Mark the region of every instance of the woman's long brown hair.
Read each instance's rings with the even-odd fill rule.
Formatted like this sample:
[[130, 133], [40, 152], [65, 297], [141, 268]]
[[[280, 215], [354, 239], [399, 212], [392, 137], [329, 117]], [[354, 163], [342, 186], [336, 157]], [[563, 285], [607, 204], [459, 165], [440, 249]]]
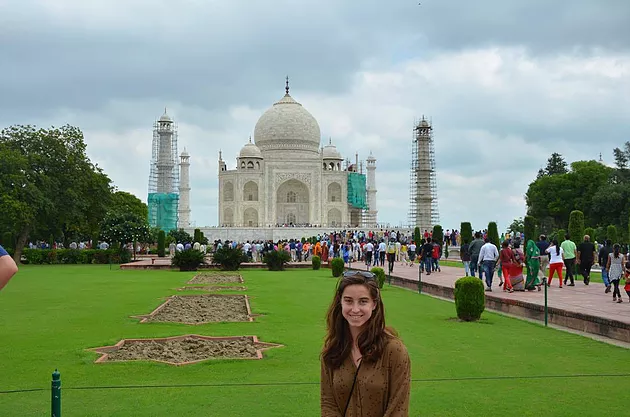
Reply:
[[358, 335], [357, 342], [363, 362], [376, 362], [380, 357], [389, 339], [397, 337], [396, 331], [385, 326], [384, 306], [380, 297], [378, 286], [376, 279], [368, 279], [358, 274], [342, 278], [336, 290], [335, 296], [327, 312], [327, 333], [321, 356], [326, 366], [331, 369], [338, 369], [351, 352], [352, 340], [348, 323], [342, 314], [341, 299], [344, 289], [350, 285], [363, 285], [369, 290], [370, 294], [376, 305], [369, 320], [366, 322], [364, 330]]

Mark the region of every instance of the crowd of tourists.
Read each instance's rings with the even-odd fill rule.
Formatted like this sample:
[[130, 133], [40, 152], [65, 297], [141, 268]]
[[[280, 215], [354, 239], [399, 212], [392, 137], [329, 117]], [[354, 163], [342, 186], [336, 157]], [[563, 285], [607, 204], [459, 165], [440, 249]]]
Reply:
[[557, 238], [548, 242], [547, 235], [540, 235], [536, 242], [530, 239], [523, 249], [521, 246], [522, 236], [517, 236], [503, 240], [500, 251], [486, 236], [482, 239], [482, 234], [478, 232], [471, 243], [464, 241], [460, 249], [460, 257], [464, 265], [466, 276], [475, 276], [477, 271], [481, 280], [485, 275], [486, 291], [492, 291], [493, 276], [496, 271], [500, 281], [499, 286], [506, 292], [540, 290], [543, 285], [551, 286], [553, 279], [557, 276], [559, 288], [566, 286], [575, 286], [576, 271], [580, 274], [584, 285], [589, 285], [591, 278], [591, 270], [595, 264], [599, 265], [606, 293], [613, 292], [613, 301], [619, 303], [623, 302], [620, 290], [621, 279], [625, 280], [624, 289], [630, 300], [630, 254], [624, 254], [620, 245], [607, 240], [603, 243], [592, 242], [589, 235], [585, 235], [582, 242], [576, 244], [567, 233], [560, 244]]

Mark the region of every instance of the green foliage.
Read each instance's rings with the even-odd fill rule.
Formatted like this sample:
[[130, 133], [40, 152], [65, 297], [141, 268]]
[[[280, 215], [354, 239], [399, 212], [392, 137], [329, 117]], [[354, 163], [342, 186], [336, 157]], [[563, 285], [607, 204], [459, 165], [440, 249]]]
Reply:
[[180, 271], [196, 271], [199, 266], [205, 263], [205, 257], [203, 253], [199, 251], [192, 249], [188, 249], [190, 250], [177, 251], [172, 258], [171, 263], [174, 267], [179, 267]]
[[31, 249], [25, 248], [22, 254], [23, 258], [21, 263], [38, 265], [47, 264], [107, 264], [112, 263], [116, 264], [129, 262], [131, 258], [130, 253], [125, 250], [122, 254], [119, 250], [111, 249], [104, 250], [96, 249], [75, 250], [71, 249]]
[[267, 252], [263, 258], [263, 262], [268, 266], [268, 270], [273, 271], [284, 271], [286, 266], [291, 260], [291, 255], [285, 250], [275, 250]]
[[[526, 200], [528, 208], [528, 214], [536, 218], [541, 232], [549, 234], [551, 230], [565, 227], [569, 222], [570, 212], [576, 208], [584, 209], [584, 224], [592, 225], [605, 224], [615, 224], [626, 220], [620, 213], [628, 213], [630, 209], [630, 181], [624, 181], [622, 177], [613, 181], [616, 170], [594, 161], [579, 161], [571, 164], [571, 171], [565, 174], [547, 175], [535, 180], [530, 184], [526, 194]], [[576, 237], [580, 242], [583, 236]]]
[[413, 239], [416, 244], [416, 245], [420, 245], [420, 242], [422, 238], [422, 235], [420, 230], [418, 226], [414, 228]]
[[460, 226], [460, 231], [461, 241], [462, 245], [465, 239], [468, 243], [472, 242], [473, 238], [473, 232], [472, 227], [470, 222], [462, 222]]
[[487, 230], [488, 236], [491, 243], [494, 244], [500, 251], [501, 245], [500, 238], [498, 232], [498, 228], [496, 222], [489, 222]]
[[193, 238], [193, 242], [200, 242], [201, 238], [201, 231], [199, 228], [195, 228], [194, 231]]
[[39, 129], [34, 126], [14, 125], [2, 130], [0, 134], [0, 199], [0, 230], [14, 231], [16, 242], [15, 258], [19, 258], [30, 234], [33, 239], [44, 239], [51, 232], [65, 236], [78, 235], [89, 236], [96, 231], [107, 210], [111, 195], [110, 179], [87, 156], [83, 134], [79, 128], [67, 125], [59, 128]]
[[166, 236], [164, 231], [160, 230], [158, 234], [158, 250], [157, 248], [158, 253], [158, 257], [165, 257], [165, 240]]
[[524, 231], [524, 219], [521, 217], [513, 220], [509, 227], [508, 226], [508, 231], [511, 233], [523, 233]]
[[440, 245], [443, 244], [444, 240], [444, 236], [443, 229], [441, 225], [435, 225], [433, 228], [432, 235], [432, 239], [434, 242], [438, 242]]
[[529, 216], [525, 216], [524, 221], [524, 225], [525, 243], [530, 239], [535, 241], [537, 240], [536, 233], [536, 219], [532, 216], [527, 215]]
[[[566, 230], [562, 229], [559, 229], [556, 234], [556, 236], [555, 236], [559, 243], [561, 243], [565, 240]], [[571, 238], [572, 239], [573, 239], [572, 235]]]
[[183, 229], [179, 228], [181, 229], [175, 229], [171, 230], [168, 232], [168, 236], [170, 236], [175, 239], [175, 243], [183, 243], [181, 244], [190, 243], [194, 243], [193, 236], [192, 236]]
[[[603, 243], [602, 241], [597, 239], [596, 235], [596, 231], [595, 229], [591, 227], [588, 227], [584, 229], [584, 233], [585, 235], [589, 235], [591, 237], [591, 241], [597, 241], [601, 243]], [[575, 241], [573, 237], [570, 238], [575, 242]]]
[[145, 219], [141, 218], [132, 212], [113, 211], [107, 214], [101, 225], [101, 239], [111, 244], [118, 243], [123, 245], [132, 242], [139, 242], [146, 243], [150, 241], [150, 232], [148, 224]]
[[339, 277], [342, 275], [344, 268], [344, 262], [342, 258], [334, 258], [330, 261], [332, 272], [333, 277]]
[[222, 270], [232, 271], [239, 270], [240, 264], [248, 261], [248, 258], [246, 254], [244, 254], [241, 248], [232, 248], [231, 245], [223, 245], [220, 249], [214, 252], [212, 259], [212, 263], [216, 265], [220, 265]]
[[547, 161], [547, 165], [544, 171], [544, 175], [553, 175], [566, 174], [568, 171], [567, 164], [564, 160], [561, 154], [554, 152]]
[[380, 267], [374, 267], [369, 271], [376, 275], [376, 280], [377, 278], [379, 288], [381, 289], [383, 288], [386, 277], [386, 275], [384, 269]]
[[108, 210], [109, 212], [132, 213], [138, 218], [143, 220], [148, 223], [148, 206], [133, 194], [122, 191], [117, 191], [112, 193]]
[[573, 210], [570, 214], [569, 221], [569, 227], [568, 225], [569, 234], [574, 242], [582, 242], [584, 234], [584, 215], [582, 211], [577, 210]]
[[455, 282], [454, 295], [457, 315], [460, 320], [467, 321], [475, 321], [479, 320], [485, 308], [485, 296], [483, 283], [480, 279], [473, 277], [465, 277], [459, 279]]
[[14, 236], [13, 238], [13, 233], [9, 231], [10, 232], [4, 232], [2, 235], [2, 239], [0, 243], [5, 249], [14, 249], [15, 245]]
[[608, 238], [613, 244], [618, 243], [619, 243], [617, 230], [615, 226], [613, 225], [608, 225], [606, 231], [607, 240]]
[[312, 269], [315, 270], [319, 270], [321, 266], [321, 260], [320, 256], [314, 255], [312, 258]]

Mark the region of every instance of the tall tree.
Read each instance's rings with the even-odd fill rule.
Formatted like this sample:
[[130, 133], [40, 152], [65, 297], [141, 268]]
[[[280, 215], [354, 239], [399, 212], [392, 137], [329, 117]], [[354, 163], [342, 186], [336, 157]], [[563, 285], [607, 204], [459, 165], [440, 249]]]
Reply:
[[15, 232], [17, 238], [14, 259], [19, 260], [23, 249], [30, 235], [46, 238], [52, 232], [85, 232], [89, 235], [90, 229], [95, 229], [105, 213], [111, 191], [109, 178], [95, 165], [87, 157], [83, 134], [79, 128], [67, 125], [59, 128], [39, 129], [33, 126], [16, 125], [3, 129], [0, 134], [0, 210], [3, 214], [0, 219], [0, 230], [10, 230]]
[[547, 165], [545, 169], [545, 174], [548, 175], [567, 174], [568, 170], [567, 164], [560, 153], [554, 152], [547, 161]]
[[133, 213], [137, 218], [146, 219], [148, 224], [148, 209], [147, 205], [134, 195], [124, 191], [115, 191], [111, 197], [111, 202], [109, 206], [109, 211], [115, 211], [129, 213]]
[[488, 237], [491, 243], [495, 245], [499, 251], [501, 249], [501, 245], [497, 224], [496, 222], [489, 222], [487, 231]]
[[530, 240], [536, 241], [536, 235], [535, 237], [536, 229], [535, 231], [536, 225], [536, 220], [534, 217], [530, 216], [525, 216], [524, 221], [524, 226], [525, 242], [528, 242]]
[[584, 215], [582, 211], [577, 210], [573, 210], [570, 215], [568, 226], [569, 235], [574, 242], [582, 242], [584, 234]]
[[472, 227], [470, 222], [462, 222], [460, 226], [461, 240], [462, 245], [465, 239], [468, 243], [472, 242], [473, 238], [473, 236]]
[[615, 148], [613, 151], [614, 161], [615, 159], [615, 164], [617, 168], [622, 170], [628, 168], [629, 157], [624, 151], [619, 148]]
[[524, 232], [524, 219], [521, 217], [513, 220], [508, 229], [511, 233], [516, 233], [516, 232], [520, 233]]

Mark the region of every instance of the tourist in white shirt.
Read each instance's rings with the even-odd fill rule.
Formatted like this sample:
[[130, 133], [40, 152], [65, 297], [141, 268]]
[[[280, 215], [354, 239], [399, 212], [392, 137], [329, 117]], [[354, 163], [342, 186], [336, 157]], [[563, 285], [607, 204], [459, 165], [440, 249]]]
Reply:
[[486, 291], [492, 291], [492, 286], [493, 276], [496, 264], [499, 254], [497, 247], [491, 243], [488, 237], [484, 239], [485, 243], [482, 247], [479, 254], [478, 263], [479, 267], [484, 269], [486, 284], [487, 286]]
[[556, 271], [560, 281], [560, 289], [563, 285], [563, 281], [562, 272], [564, 264], [564, 251], [558, 243], [557, 239], [554, 239], [551, 246], [546, 249], [546, 251], [551, 257], [549, 267], [549, 276], [547, 284], [549, 286], [551, 286], [552, 279]]
[[371, 241], [367, 241], [369, 242], [365, 245], [365, 261], [368, 268], [368, 270], [372, 263], [372, 257], [374, 249], [374, 245]]

